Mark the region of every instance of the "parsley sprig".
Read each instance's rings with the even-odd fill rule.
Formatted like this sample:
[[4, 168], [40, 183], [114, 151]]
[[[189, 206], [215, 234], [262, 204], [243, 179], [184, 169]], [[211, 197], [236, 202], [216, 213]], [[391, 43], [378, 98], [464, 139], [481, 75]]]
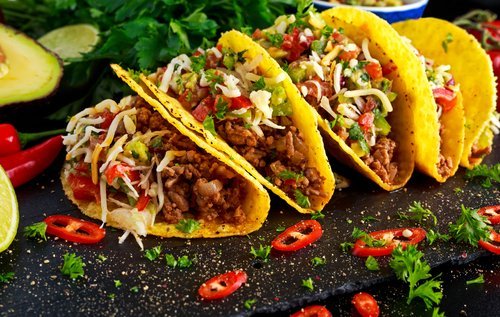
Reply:
[[189, 234], [195, 231], [200, 229], [200, 227], [201, 227], [199, 222], [193, 219], [181, 219], [177, 225], [176, 224], [175, 228], [185, 233]]
[[37, 222], [25, 227], [23, 231], [23, 235], [26, 237], [31, 238], [43, 239], [45, 241], [47, 240], [46, 233], [47, 224], [46, 223], [42, 221], [43, 222]]
[[352, 233], [352, 237], [357, 240], [360, 239], [369, 247], [382, 247], [386, 245], [387, 241], [383, 239], [376, 239], [371, 236], [367, 233], [363, 231], [356, 227], [355, 226]]
[[0, 283], [7, 283], [14, 278], [15, 273], [13, 272], [5, 272], [7, 273], [0, 274]]
[[251, 249], [250, 254], [254, 256], [255, 258], [259, 258], [263, 260], [264, 262], [268, 262], [270, 253], [271, 251], [271, 247], [269, 246], [264, 246], [261, 244], [260, 243], [259, 248], [254, 248], [252, 245]]
[[148, 260], [153, 261], [158, 258], [161, 253], [162, 249], [161, 245], [159, 245], [150, 249], [145, 250], [144, 255]]
[[477, 213], [477, 209], [466, 208], [463, 204], [461, 207], [461, 215], [455, 223], [449, 225], [449, 231], [451, 236], [459, 242], [465, 242], [473, 246], [477, 246], [480, 239], [481, 240], [489, 240], [490, 233], [491, 227], [487, 222], [487, 218], [482, 216]]
[[424, 222], [430, 219], [432, 219], [434, 225], [437, 225], [437, 218], [431, 210], [422, 206], [421, 202], [414, 201], [410, 206], [407, 212], [399, 212], [398, 215], [400, 219], [407, 220], [412, 220], [416, 221], [420, 223]]
[[62, 274], [69, 276], [72, 279], [76, 279], [84, 276], [84, 271], [83, 267], [85, 266], [85, 263], [83, 263], [82, 258], [74, 253], [70, 253], [70, 254], [67, 253], [63, 255], [63, 261], [64, 259], [63, 265], [61, 269]]
[[408, 245], [404, 251], [400, 245], [392, 252], [392, 258], [389, 264], [395, 273], [398, 279], [405, 281], [409, 284], [409, 292], [407, 301], [407, 305], [411, 303], [413, 299], [418, 298], [422, 299], [428, 309], [435, 305], [439, 305], [443, 295], [441, 289], [441, 281], [438, 281], [429, 273], [431, 268], [428, 263], [424, 260], [422, 258], [424, 254], [416, 249], [415, 245]]
[[489, 166], [482, 164], [476, 166], [471, 170], [467, 170], [465, 174], [465, 179], [472, 179], [481, 181], [481, 185], [485, 188], [491, 188], [495, 184], [500, 184], [500, 163], [491, 166]]
[[176, 259], [172, 254], [166, 254], [165, 257], [165, 261], [166, 259], [167, 266], [174, 268], [178, 267], [179, 268], [187, 268], [191, 267], [195, 260], [194, 259], [192, 260], [186, 255], [181, 256]]

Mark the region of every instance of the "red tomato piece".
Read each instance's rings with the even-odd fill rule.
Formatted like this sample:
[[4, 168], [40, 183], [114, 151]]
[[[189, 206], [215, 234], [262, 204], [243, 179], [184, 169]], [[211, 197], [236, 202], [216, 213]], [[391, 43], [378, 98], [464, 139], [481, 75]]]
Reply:
[[382, 78], [383, 73], [381, 65], [379, 63], [371, 62], [365, 66], [365, 69], [371, 78], [374, 80]]
[[252, 37], [254, 39], [261, 39], [262, 37], [262, 31], [258, 28], [253, 32]]
[[68, 177], [68, 182], [72, 190], [74, 196], [76, 200], [93, 201], [97, 201], [99, 197], [99, 189], [97, 185], [93, 183], [91, 178], [87, 176], [76, 175], [71, 173]]
[[290, 316], [291, 317], [332, 317], [332, 315], [330, 311], [324, 306], [317, 305], [313, 305], [301, 309]]
[[100, 128], [103, 129], [108, 129], [112, 122], [115, 117], [115, 114], [107, 110], [100, 115], [105, 120], [100, 124]]
[[373, 125], [374, 120], [374, 116], [373, 112], [366, 112], [361, 115], [358, 120], [358, 123], [364, 132], [368, 132], [371, 128]]
[[231, 110], [235, 110], [242, 109], [242, 108], [247, 109], [252, 107], [252, 103], [250, 99], [247, 97], [243, 96], [239, 96], [231, 99], [230, 108]]
[[[426, 235], [426, 231], [421, 228], [399, 228], [397, 229], [390, 229], [373, 232], [368, 234], [371, 238], [378, 240], [386, 240], [386, 244], [381, 247], [375, 247], [367, 246], [366, 242], [362, 239], [358, 239], [355, 243], [352, 252], [353, 255], [361, 257], [390, 255], [397, 245], [401, 245], [404, 250], [408, 244], [417, 244], [424, 239]], [[404, 237], [403, 233], [406, 230], [410, 230], [413, 234], [405, 240], [400, 240]]]
[[139, 211], [143, 211], [147, 206], [151, 199], [151, 197], [150, 197], [143, 192], [139, 197], [137, 201], [136, 207], [138, 210]]
[[377, 301], [373, 297], [373, 296], [369, 294], [364, 292], [360, 292], [353, 297], [352, 301], [351, 301], [358, 313], [363, 317], [379, 317], [380, 311]]
[[202, 123], [208, 115], [213, 111], [215, 105], [215, 101], [213, 97], [211, 96], [207, 96], [207, 97], [203, 99], [200, 103], [192, 112], [192, 114], [195, 118], [197, 120]]
[[84, 244], [93, 244], [102, 240], [106, 235], [105, 229], [101, 228], [96, 224], [91, 222], [65, 215], [54, 215], [46, 218], [44, 221], [47, 225], [46, 233], [59, 237], [68, 241]]
[[116, 164], [111, 166], [107, 168], [104, 174], [109, 185], [113, 183], [116, 178], [124, 178], [126, 175], [130, 181], [134, 181], [139, 179], [139, 172], [135, 171], [132, 171], [130, 166], [126, 164], [122, 163], [118, 164]]
[[356, 47], [356, 49], [349, 51], [343, 51], [339, 54], [339, 58], [343, 61], [349, 61], [357, 58], [361, 51], [362, 50], [358, 47]]
[[274, 249], [287, 252], [296, 251], [309, 245], [318, 240], [322, 236], [323, 232], [322, 228], [319, 222], [315, 220], [303, 220], [288, 228], [274, 239], [271, 244]]
[[344, 35], [343, 35], [337, 31], [336, 31], [332, 34], [332, 38], [338, 43], [342, 42], [344, 39], [345, 38]]
[[496, 254], [500, 254], [500, 234], [495, 231], [496, 230], [491, 230], [490, 239], [489, 241], [480, 240], [479, 243], [480, 246], [488, 251], [493, 253]]
[[388, 62], [382, 66], [382, 72], [383, 76], [389, 75], [390, 74], [398, 69], [396, 65], [392, 62]]
[[433, 94], [435, 99], [438, 104], [442, 106], [443, 110], [444, 113], [453, 109], [457, 102], [457, 97], [456, 93], [451, 90], [444, 88], [435, 88], [437, 89], [433, 89]]
[[491, 224], [494, 225], [500, 224], [500, 205], [495, 205], [497, 206], [489, 206], [483, 207], [478, 210], [479, 215], [487, 217]]
[[286, 59], [290, 62], [297, 60], [304, 51], [309, 48], [314, 39], [314, 36], [307, 36], [304, 34], [300, 35], [300, 31], [298, 28], [294, 28], [291, 34], [285, 34], [283, 37], [283, 42], [281, 46], [282, 49], [288, 51], [289, 54], [287, 55]]
[[248, 278], [246, 273], [242, 270], [237, 270], [235, 271], [230, 271], [212, 278], [202, 284], [198, 290], [199, 295], [204, 299], [208, 300], [212, 300], [219, 299], [226, 297], [235, 292], [242, 284], [246, 282]]

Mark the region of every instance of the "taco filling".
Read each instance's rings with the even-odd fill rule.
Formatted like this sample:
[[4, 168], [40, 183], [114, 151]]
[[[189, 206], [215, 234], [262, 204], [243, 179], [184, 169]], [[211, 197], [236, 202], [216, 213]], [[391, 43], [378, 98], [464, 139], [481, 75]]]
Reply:
[[252, 60], [244, 58], [245, 51], [237, 52], [219, 46], [205, 50], [198, 49], [191, 57], [183, 55], [173, 59], [169, 65], [149, 76], [150, 80], [158, 85], [159, 89], [177, 100], [213, 135], [218, 135], [249, 162], [270, 182], [278, 187], [301, 207], [310, 208], [312, 199], [326, 196], [322, 189], [324, 179], [315, 167], [311, 167], [307, 155], [307, 147], [302, 134], [291, 119], [292, 108], [282, 83], [286, 74], [272, 78], [265, 78], [257, 67], [264, 56], [259, 55]]
[[396, 69], [394, 64], [383, 65], [371, 56], [368, 47], [369, 39], [364, 39], [360, 47], [345, 35], [342, 29], [334, 29], [327, 25], [320, 15], [310, 10], [302, 18], [297, 18], [293, 15], [279, 17], [269, 29], [254, 31], [253, 38], [271, 54], [287, 72], [309, 104], [315, 108], [323, 120], [327, 121], [330, 128], [386, 183], [393, 183], [399, 169], [396, 162], [397, 144], [390, 136], [391, 127], [385, 117], [393, 110], [392, 103], [398, 95], [391, 91], [392, 81], [383, 76]]
[[87, 108], [72, 118], [67, 126], [68, 135], [64, 137], [64, 143], [67, 147], [66, 163], [64, 173], [76, 200], [97, 202], [101, 208], [101, 219], [104, 223], [110, 216], [131, 234], [145, 236], [148, 228], [159, 222], [174, 224], [187, 219], [192, 219], [202, 222], [214, 222], [234, 224], [242, 224], [247, 217], [240, 206], [246, 195], [247, 181], [228, 166], [207, 153], [171, 125], [142, 98], [129, 96], [117, 103], [111, 100], [106, 100], [91, 108]]
[[328, 2], [343, 4], [347, 5], [364, 6], [385, 7], [396, 6], [400, 6], [404, 5], [403, 0], [331, 0]]
[[485, 156], [491, 153], [492, 149], [492, 145], [494, 136], [500, 134], [500, 116], [498, 112], [494, 111], [490, 116], [489, 122], [472, 146], [471, 151], [469, 158], [469, 162], [472, 164], [476, 164], [482, 160]]

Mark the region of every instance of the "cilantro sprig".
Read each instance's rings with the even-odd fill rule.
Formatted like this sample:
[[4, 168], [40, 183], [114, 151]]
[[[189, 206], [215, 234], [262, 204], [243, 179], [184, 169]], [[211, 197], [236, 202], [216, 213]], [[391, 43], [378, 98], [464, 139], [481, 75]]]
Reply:
[[310, 278], [302, 280], [301, 286], [309, 290], [309, 291], [313, 291], [314, 289], [314, 283], [312, 279], [312, 278], [308, 277]]
[[407, 220], [412, 220], [416, 221], [420, 223], [424, 222], [430, 219], [432, 219], [434, 225], [437, 225], [437, 218], [431, 210], [422, 206], [421, 202], [415, 201], [410, 206], [407, 212], [399, 212], [398, 215], [400, 219]]
[[465, 242], [473, 246], [477, 246], [480, 239], [481, 240], [489, 240], [490, 233], [491, 227], [487, 222], [487, 218], [478, 214], [476, 209], [472, 209], [461, 205], [461, 215], [455, 223], [449, 225], [449, 232], [452, 237], [459, 242]]
[[42, 239], [45, 241], [47, 240], [46, 233], [47, 224], [46, 223], [42, 221], [43, 222], [37, 222], [25, 227], [23, 231], [23, 234], [25, 237], [37, 239]]
[[181, 219], [177, 225], [176, 224], [175, 228], [185, 233], [189, 234], [195, 231], [200, 229], [201, 227], [200, 223], [198, 221], [188, 218], [190, 219]]
[[476, 166], [471, 170], [467, 170], [465, 174], [465, 178], [469, 180], [476, 180], [481, 181], [481, 185], [485, 188], [491, 188], [495, 184], [500, 184], [500, 163], [489, 166], [482, 164]]
[[14, 278], [15, 273], [13, 272], [5, 272], [7, 273], [0, 274], [0, 283], [7, 283]]
[[192, 260], [186, 255], [181, 256], [176, 259], [174, 255], [170, 254], [166, 254], [165, 257], [166, 262], [168, 267], [174, 268], [178, 267], [179, 268], [188, 268], [192, 266], [195, 260], [194, 259]]
[[153, 261], [158, 258], [161, 253], [162, 249], [161, 245], [159, 245], [150, 249], [145, 250], [144, 255], [149, 261]]
[[254, 256], [254, 258], [259, 258], [263, 260], [264, 262], [268, 262], [270, 253], [271, 251], [271, 247], [269, 246], [263, 246], [261, 243], [258, 248], [251, 247], [250, 254]]
[[466, 281], [466, 285], [477, 284], [483, 284], [485, 283], [484, 276], [485, 275], [481, 274], [476, 278], [471, 280]]
[[84, 271], [83, 267], [85, 266], [85, 263], [83, 263], [82, 258], [74, 253], [70, 253], [70, 254], [67, 253], [63, 255], [63, 261], [64, 259], [63, 265], [61, 268], [61, 273], [68, 276], [72, 279], [76, 279], [84, 276]]

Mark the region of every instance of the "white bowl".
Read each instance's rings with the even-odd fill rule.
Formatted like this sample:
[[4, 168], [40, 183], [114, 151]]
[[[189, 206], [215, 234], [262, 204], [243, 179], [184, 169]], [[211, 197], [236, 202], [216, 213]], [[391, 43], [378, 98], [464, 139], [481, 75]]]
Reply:
[[365, 10], [369, 11], [388, 21], [390, 23], [411, 19], [416, 19], [421, 17], [427, 4], [429, 0], [408, 0], [404, 1], [405, 4], [401, 6], [381, 7], [363, 6], [356, 6], [337, 4], [331, 3], [327, 1], [314, 0], [313, 2], [316, 8], [320, 11], [326, 10], [334, 7], [341, 6], [345, 6], [354, 7]]

